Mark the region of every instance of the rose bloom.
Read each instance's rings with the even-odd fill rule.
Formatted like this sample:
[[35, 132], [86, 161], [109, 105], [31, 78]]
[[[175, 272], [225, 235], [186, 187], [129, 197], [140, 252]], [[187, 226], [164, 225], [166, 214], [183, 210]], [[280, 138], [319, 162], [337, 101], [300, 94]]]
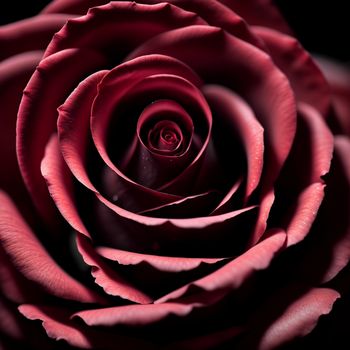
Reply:
[[317, 64], [302, 47], [276, 8], [267, 0], [139, 0], [135, 2], [96, 0], [54, 0], [37, 16], [0, 27], [0, 97], [1, 101], [0, 156], [0, 349], [278, 349], [341, 348], [341, 341], [348, 348], [350, 257], [349, 190], [350, 168], [350, 74], [346, 68], [320, 57]]

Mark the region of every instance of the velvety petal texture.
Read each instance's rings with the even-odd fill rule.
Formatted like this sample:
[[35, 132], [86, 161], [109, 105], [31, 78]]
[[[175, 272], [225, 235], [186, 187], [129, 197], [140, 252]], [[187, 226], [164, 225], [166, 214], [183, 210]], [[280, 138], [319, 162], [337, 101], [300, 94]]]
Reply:
[[348, 313], [350, 255], [349, 72], [347, 67], [323, 58], [313, 59], [298, 41], [272, 0], [118, 0], [53, 0], [36, 16], [0, 27], [0, 349], [52, 350], [97, 349], [167, 349], [172, 350], [255, 349], [259, 350], [317, 348], [316, 338], [327, 338], [344, 321], [337, 315]]

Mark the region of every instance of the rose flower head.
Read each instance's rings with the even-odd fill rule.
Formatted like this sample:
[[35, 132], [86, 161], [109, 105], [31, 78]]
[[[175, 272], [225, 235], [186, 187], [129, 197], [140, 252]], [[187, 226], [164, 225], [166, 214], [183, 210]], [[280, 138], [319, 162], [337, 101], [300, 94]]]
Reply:
[[346, 313], [349, 309], [350, 261], [350, 70], [324, 58], [315, 59], [303, 48], [271, 0], [142, 0], [132, 1], [78, 0], [53, 0], [37, 16], [0, 26], [0, 162], [0, 349], [197, 349], [286, 349], [337, 348], [326, 331], [332, 330], [345, 336]]

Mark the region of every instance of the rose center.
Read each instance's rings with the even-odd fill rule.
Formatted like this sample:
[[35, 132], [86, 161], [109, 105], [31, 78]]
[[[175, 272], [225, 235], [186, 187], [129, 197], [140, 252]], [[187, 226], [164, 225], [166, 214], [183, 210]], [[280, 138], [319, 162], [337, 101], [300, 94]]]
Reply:
[[147, 142], [148, 146], [155, 151], [157, 150], [162, 151], [171, 151], [169, 152], [175, 151], [180, 148], [183, 141], [183, 135], [180, 127], [174, 122], [170, 120], [163, 120], [156, 123], [153, 128], [150, 129], [148, 133], [148, 138]]

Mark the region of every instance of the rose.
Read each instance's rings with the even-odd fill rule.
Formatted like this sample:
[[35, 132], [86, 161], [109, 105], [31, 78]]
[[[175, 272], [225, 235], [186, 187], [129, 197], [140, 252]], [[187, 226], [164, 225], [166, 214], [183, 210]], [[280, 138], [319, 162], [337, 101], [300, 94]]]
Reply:
[[[333, 126], [336, 119], [346, 120], [347, 108], [339, 108], [337, 89], [331, 102], [327, 82], [311, 58], [291, 35], [289, 28], [272, 5], [261, 1], [197, 1], [174, 0], [165, 4], [158, 1], [119, 2], [58, 0], [52, 3], [37, 17], [3, 27], [0, 34], [3, 58], [0, 69], [3, 104], [1, 158], [8, 170], [1, 172], [1, 187], [11, 195], [2, 194], [0, 214], [1, 270], [1, 334], [6, 346], [29, 344], [35, 348], [62, 347], [49, 338], [64, 340], [73, 347], [94, 348], [114, 348], [116, 343], [123, 348], [218, 348], [223, 347], [272, 349], [305, 336], [315, 328], [320, 316], [330, 312], [335, 301], [347, 291], [349, 182], [348, 137], [331, 135], [346, 129]], [[24, 319], [40, 320], [48, 335], [43, 335], [40, 326]], [[15, 153], [16, 142], [19, 166], [26, 186], [21, 183]], [[320, 325], [304, 342], [314, 342]], [[26, 201], [25, 186], [32, 195]], [[91, 267], [94, 284], [86, 267]], [[17, 137], [15, 142], [15, 126], [17, 113]]]

